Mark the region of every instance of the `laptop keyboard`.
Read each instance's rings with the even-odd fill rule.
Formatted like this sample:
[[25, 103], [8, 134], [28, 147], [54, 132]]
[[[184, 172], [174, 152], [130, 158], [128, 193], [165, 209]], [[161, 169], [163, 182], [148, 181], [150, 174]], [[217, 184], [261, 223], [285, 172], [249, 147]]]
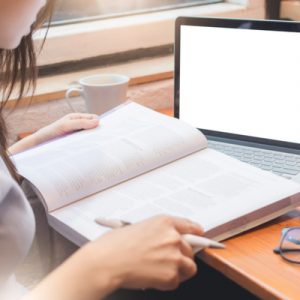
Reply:
[[209, 147], [216, 150], [250, 164], [254, 166], [258, 167], [264, 170], [269, 171], [289, 179], [300, 173], [300, 155], [291, 154], [287, 153], [261, 149], [232, 144], [228, 144], [220, 142], [212, 141], [208, 142]]

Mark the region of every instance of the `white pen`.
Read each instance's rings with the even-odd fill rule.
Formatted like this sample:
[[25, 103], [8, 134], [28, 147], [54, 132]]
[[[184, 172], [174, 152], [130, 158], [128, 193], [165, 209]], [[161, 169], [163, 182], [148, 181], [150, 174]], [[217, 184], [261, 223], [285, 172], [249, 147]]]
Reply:
[[[193, 252], [197, 252], [200, 250], [204, 248], [209, 248], [224, 249], [225, 245], [221, 243], [211, 240], [207, 238], [189, 234], [184, 234], [186, 235], [183, 235], [186, 241], [193, 247], [195, 251]], [[131, 225], [131, 223], [122, 220], [110, 219], [99, 217], [95, 219], [95, 222], [100, 225], [103, 226], [114, 229], [119, 228], [121, 228], [128, 225]]]

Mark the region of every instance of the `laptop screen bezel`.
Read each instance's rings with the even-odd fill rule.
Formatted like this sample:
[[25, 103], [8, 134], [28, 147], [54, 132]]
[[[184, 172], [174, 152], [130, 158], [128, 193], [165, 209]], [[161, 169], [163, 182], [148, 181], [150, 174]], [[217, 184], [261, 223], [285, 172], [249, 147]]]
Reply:
[[[300, 22], [282, 21], [256, 20], [238, 19], [213, 18], [201, 17], [180, 17], [176, 19], [175, 26], [175, 59], [174, 94], [174, 116], [180, 119], [180, 57], [181, 35], [181, 26], [186, 25], [191, 26], [212, 27], [229, 28], [247, 30], [265, 30], [289, 32], [300, 32]], [[282, 141], [262, 138], [217, 131], [215, 131], [203, 128], [197, 128], [200, 130], [207, 136], [252, 143], [300, 150], [300, 144], [296, 143]]]

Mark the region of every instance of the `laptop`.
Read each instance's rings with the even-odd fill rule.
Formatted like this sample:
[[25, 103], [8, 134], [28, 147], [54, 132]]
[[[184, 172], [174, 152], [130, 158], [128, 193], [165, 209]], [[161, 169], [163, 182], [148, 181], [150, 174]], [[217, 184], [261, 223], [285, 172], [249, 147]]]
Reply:
[[199, 129], [207, 136], [210, 147], [250, 164], [300, 183], [300, 23], [284, 21], [266, 21], [231, 19], [181, 17], [176, 20], [175, 56], [175, 116]]

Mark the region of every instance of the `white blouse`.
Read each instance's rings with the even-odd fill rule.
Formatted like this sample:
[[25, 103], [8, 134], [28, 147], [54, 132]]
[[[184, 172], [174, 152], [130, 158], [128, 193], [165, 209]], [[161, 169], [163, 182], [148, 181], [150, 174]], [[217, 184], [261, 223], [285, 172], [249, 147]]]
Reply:
[[27, 254], [33, 241], [35, 226], [33, 213], [29, 204], [24, 194], [18, 184], [14, 181], [5, 165], [4, 161], [0, 157], [0, 299], [16, 299], [16, 295], [14, 295], [18, 287], [14, 284], [13, 274], [18, 265], [23, 261]]

